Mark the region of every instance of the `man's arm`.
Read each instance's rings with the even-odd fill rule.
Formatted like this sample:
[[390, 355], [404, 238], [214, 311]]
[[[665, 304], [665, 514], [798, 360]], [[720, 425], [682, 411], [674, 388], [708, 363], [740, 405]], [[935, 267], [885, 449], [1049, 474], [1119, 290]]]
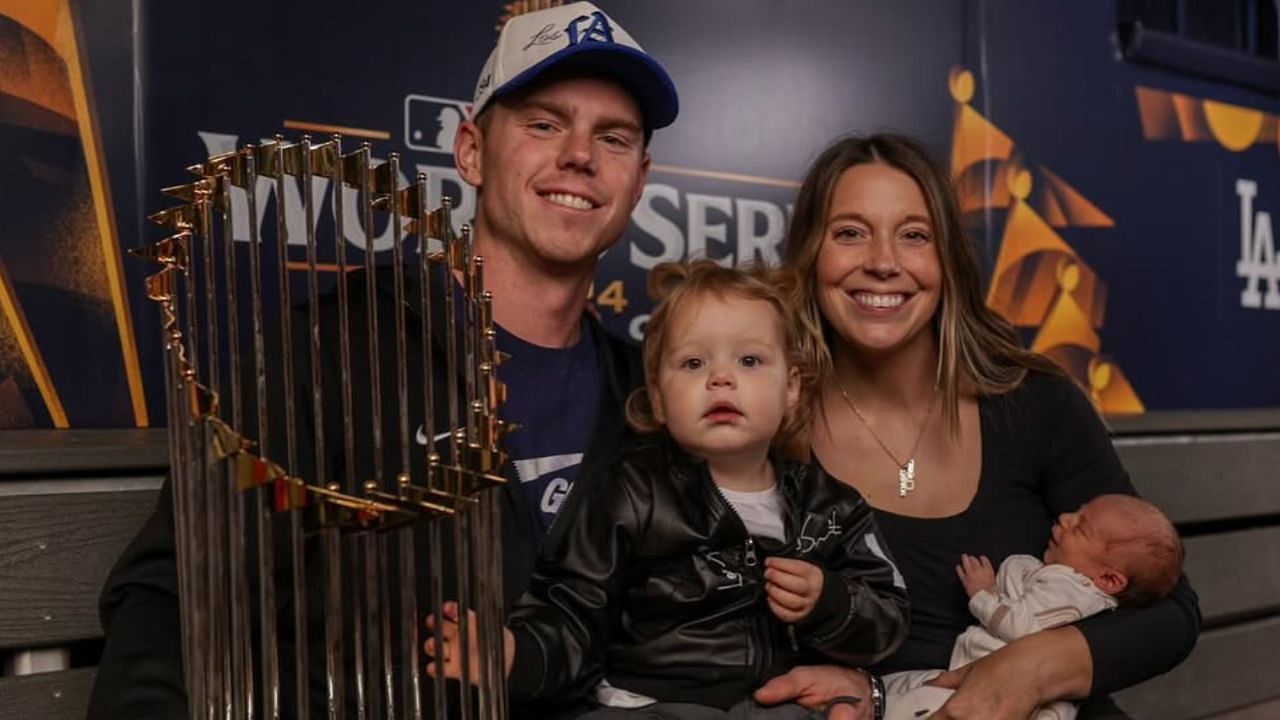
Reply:
[[170, 481], [166, 481], [161, 490], [155, 512], [125, 551], [109, 575], [99, 600], [99, 611], [106, 639], [96, 676], [88, 710], [88, 720], [113, 720], [117, 718], [140, 718], [170, 720], [184, 720], [188, 718], [180, 635], [180, 623]]

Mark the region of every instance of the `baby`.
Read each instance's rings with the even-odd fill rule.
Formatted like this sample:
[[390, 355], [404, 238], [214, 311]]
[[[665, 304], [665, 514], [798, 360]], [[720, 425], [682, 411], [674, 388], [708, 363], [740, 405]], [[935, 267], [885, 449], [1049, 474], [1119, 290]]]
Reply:
[[[1170, 593], [1180, 577], [1184, 551], [1171, 521], [1153, 505], [1131, 496], [1113, 494], [1096, 497], [1073, 513], [1063, 513], [1054, 527], [1042, 561], [1026, 554], [1007, 557], [995, 574], [988, 557], [963, 555], [956, 571], [970, 599], [969, 608], [980, 624], [972, 626], [956, 640], [949, 669], [959, 668], [998, 649], [1021, 636], [1070, 623], [1116, 607], [1142, 607], [1153, 603]], [[883, 677], [888, 695], [886, 720], [904, 720], [928, 717], [955, 691], [923, 684], [942, 673], [938, 670], [897, 672]], [[1035, 720], [1071, 720], [1077, 714], [1073, 703], [1062, 701], [1038, 709]]]
[[[758, 707], [749, 695], [765, 681], [804, 662], [868, 664], [891, 653], [906, 633], [906, 586], [886, 554], [870, 510], [856, 490], [828, 476], [815, 465], [782, 459], [775, 450], [803, 432], [817, 379], [807, 350], [819, 340], [787, 299], [788, 275], [778, 271], [724, 268], [707, 259], [684, 265], [659, 265], [649, 283], [661, 302], [647, 324], [644, 348], [645, 385], [628, 404], [628, 420], [652, 440], [626, 454], [602, 476], [579, 481], [556, 523], [526, 594], [507, 621], [506, 656], [511, 697], [524, 701], [552, 700], [578, 687], [594, 687], [597, 708], [578, 720], [636, 717], [794, 720], [808, 714], [800, 705]], [[459, 677], [460, 657], [456, 607], [445, 607], [444, 648], [427, 672]], [[430, 639], [426, 653], [437, 655]]]

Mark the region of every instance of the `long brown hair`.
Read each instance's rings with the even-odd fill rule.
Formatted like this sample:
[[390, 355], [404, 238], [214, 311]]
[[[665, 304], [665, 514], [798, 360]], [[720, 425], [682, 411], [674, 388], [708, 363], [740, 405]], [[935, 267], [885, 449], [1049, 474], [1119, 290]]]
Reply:
[[965, 236], [951, 176], [919, 141], [895, 133], [845, 137], [824, 150], [812, 165], [798, 193], [784, 254], [785, 261], [801, 278], [798, 302], [811, 320], [821, 328], [826, 348], [819, 351], [820, 371], [826, 379], [832, 371], [831, 349], [836, 341], [834, 330], [822, 315], [816, 299], [815, 265], [823, 242], [832, 191], [845, 171], [860, 164], [880, 163], [908, 174], [920, 187], [930, 215], [943, 277], [941, 299], [932, 323], [938, 339], [939, 355], [936, 378], [948, 426], [954, 434], [959, 429], [959, 399], [966, 385], [981, 395], [1003, 394], [1018, 387], [1032, 368], [1062, 375], [1061, 369], [1046, 358], [1021, 347], [1013, 326], [984, 304], [980, 267], [975, 250]]
[[817, 363], [812, 350], [821, 344], [817, 328], [791, 301], [797, 294], [798, 277], [787, 268], [768, 268], [755, 264], [740, 268], [726, 268], [709, 259], [699, 259], [683, 263], [660, 263], [648, 275], [648, 292], [657, 305], [646, 325], [642, 354], [646, 385], [633, 391], [626, 404], [626, 420], [639, 432], [657, 432], [664, 427], [655, 417], [649, 392], [657, 383], [660, 364], [669, 343], [671, 318], [682, 309], [710, 295], [719, 298], [734, 297], [768, 302], [777, 313], [783, 336], [785, 358], [789, 367], [797, 369], [800, 382], [799, 401], [787, 414], [773, 440], [773, 446], [788, 454], [796, 452], [795, 443], [807, 429], [813, 413], [819, 382]]

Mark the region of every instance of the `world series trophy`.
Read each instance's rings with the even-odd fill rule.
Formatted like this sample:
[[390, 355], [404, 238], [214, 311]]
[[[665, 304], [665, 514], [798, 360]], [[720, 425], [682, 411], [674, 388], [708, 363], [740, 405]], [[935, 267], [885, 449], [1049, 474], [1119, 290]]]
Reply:
[[[448, 202], [429, 210], [425, 175], [403, 185], [397, 155], [375, 162], [368, 144], [346, 154], [337, 135], [325, 142], [273, 140], [215, 156], [189, 168], [197, 180], [162, 191], [182, 203], [149, 217], [173, 234], [132, 253], [162, 266], [145, 287], [161, 314], [185, 680], [191, 718], [503, 718], [507, 717], [503, 656], [501, 527], [498, 497], [503, 436], [513, 428], [497, 417], [506, 390], [498, 380], [491, 293], [485, 289], [483, 258], [473, 255], [469, 228], [454, 233]], [[469, 659], [463, 642], [460, 685], [423, 673], [422, 642], [432, 632], [441, 646], [440, 628], [423, 624], [448, 599], [475, 610], [475, 629], [461, 612], [459, 632], [476, 632], [480, 657]], [[391, 266], [378, 267], [370, 239], [359, 263], [344, 237], [352, 200], [369, 239], [376, 219], [390, 223]], [[332, 188], [333, 237], [322, 239], [314, 185]], [[288, 183], [301, 183], [301, 218], [289, 215]], [[306, 262], [288, 262], [288, 245], [305, 245]], [[422, 409], [423, 423], [411, 442], [410, 408]], [[291, 296], [297, 274], [305, 274], [305, 297]]]

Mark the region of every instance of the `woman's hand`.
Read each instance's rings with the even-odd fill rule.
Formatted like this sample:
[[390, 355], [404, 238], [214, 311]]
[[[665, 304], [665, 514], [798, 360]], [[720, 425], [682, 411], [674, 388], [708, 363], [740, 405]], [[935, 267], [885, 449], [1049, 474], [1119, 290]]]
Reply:
[[1078, 699], [1088, 696], [1092, 680], [1092, 659], [1085, 638], [1075, 627], [1066, 626], [1028, 635], [973, 663], [945, 673], [926, 684], [956, 689], [955, 693], [931, 718], [939, 720], [1026, 720], [1040, 706], [1059, 699]]
[[829, 666], [802, 666], [794, 668], [786, 674], [773, 678], [755, 692], [754, 699], [762, 705], [774, 705], [786, 702], [796, 703], [810, 709], [829, 708], [827, 720], [873, 720], [869, 680], [864, 672], [850, 668]]

